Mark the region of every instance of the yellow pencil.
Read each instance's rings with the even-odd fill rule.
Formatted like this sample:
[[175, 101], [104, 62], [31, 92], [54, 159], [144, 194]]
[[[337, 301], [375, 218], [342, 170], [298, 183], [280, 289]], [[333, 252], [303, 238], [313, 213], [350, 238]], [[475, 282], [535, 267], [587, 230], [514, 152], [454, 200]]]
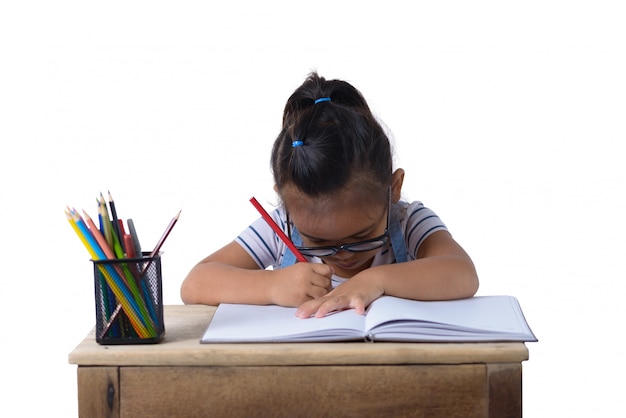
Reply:
[[[122, 279], [126, 278], [125, 282], [135, 298], [142, 315], [151, 333], [153, 329], [156, 336], [156, 326], [153, 319], [154, 314], [149, 313], [151, 306], [145, 306], [151, 302], [149, 296], [143, 298], [142, 296], [136, 280], [126, 264], [121, 264], [121, 271], [120, 269], [120, 265], [116, 264], [114, 267]], [[97, 228], [91, 217], [83, 210], [84, 219], [91, 232], [103, 251], [107, 259], [115, 259], [113, 252], [109, 247], [105, 239]], [[117, 315], [112, 315], [108, 323], [112, 323]], [[143, 273], [136, 278], [139, 280]], [[104, 328], [108, 330], [109, 326]]]
[[[116, 285], [115, 280], [105, 266], [97, 266], [103, 275], [109, 286], [127, 314], [134, 328], [140, 337], [145, 338], [151, 337], [153, 333], [149, 332], [143, 324], [138, 314], [122, 290]], [[80, 218], [76, 213], [68, 210], [66, 210], [68, 221], [91, 256], [93, 260], [98, 260], [102, 259], [82, 231], [77, 223], [77, 216]]]

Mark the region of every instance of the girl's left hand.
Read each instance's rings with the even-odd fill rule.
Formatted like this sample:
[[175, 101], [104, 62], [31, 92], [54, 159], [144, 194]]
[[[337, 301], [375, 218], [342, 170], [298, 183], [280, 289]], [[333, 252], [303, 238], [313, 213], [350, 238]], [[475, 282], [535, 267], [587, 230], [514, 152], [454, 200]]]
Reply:
[[311, 318], [309, 317], [321, 318], [334, 311], [338, 311], [354, 308], [357, 314], [363, 315], [368, 305], [383, 294], [383, 289], [369, 284], [366, 280], [362, 280], [356, 276], [343, 283], [324, 296], [307, 301], [300, 305], [295, 315], [300, 318]]

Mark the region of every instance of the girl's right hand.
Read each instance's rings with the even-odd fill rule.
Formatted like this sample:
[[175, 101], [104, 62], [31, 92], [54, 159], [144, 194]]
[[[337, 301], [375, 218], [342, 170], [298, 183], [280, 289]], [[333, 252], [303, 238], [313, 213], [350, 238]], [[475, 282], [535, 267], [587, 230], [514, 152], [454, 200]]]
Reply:
[[298, 307], [303, 303], [309, 300], [322, 297], [332, 290], [332, 276], [334, 272], [332, 267], [324, 264], [300, 262], [286, 268], [279, 269], [274, 271], [271, 295], [272, 303], [282, 306]]

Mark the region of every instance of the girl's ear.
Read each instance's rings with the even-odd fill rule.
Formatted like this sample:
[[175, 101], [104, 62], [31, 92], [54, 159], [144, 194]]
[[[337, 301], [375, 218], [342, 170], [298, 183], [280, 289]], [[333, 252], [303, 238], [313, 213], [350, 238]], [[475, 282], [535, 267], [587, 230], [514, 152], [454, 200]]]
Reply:
[[401, 197], [401, 192], [405, 173], [403, 169], [399, 168], [393, 173], [392, 178], [391, 190], [392, 196], [392, 201], [395, 202], [399, 201]]

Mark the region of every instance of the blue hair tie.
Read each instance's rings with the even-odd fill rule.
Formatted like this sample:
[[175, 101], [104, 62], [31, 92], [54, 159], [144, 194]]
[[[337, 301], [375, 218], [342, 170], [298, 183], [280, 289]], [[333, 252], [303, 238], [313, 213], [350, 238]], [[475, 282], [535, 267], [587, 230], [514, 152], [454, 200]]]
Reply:
[[292, 147], [295, 148], [301, 146], [305, 145], [304, 144], [304, 142], [300, 140], [296, 140], [292, 142]]
[[331, 100], [331, 98], [329, 97], [322, 97], [324, 98], [319, 98], [316, 100], [315, 100], [314, 104], [316, 104], [324, 102], [330, 102]]

